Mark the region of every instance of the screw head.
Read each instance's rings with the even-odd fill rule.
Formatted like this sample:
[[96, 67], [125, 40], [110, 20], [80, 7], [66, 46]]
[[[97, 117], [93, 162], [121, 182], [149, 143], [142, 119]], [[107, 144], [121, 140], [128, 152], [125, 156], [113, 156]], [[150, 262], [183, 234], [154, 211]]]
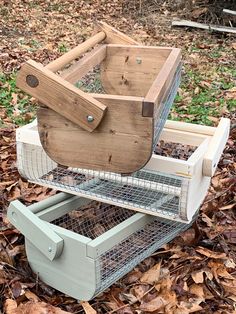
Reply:
[[26, 78], [26, 82], [30, 87], [34, 88], [38, 86], [39, 85], [39, 81], [37, 77], [33, 75], [27, 75]]
[[141, 64], [142, 63], [142, 59], [139, 57], [137, 57], [136, 60], [137, 64]]
[[49, 245], [48, 250], [48, 252], [52, 252], [52, 249]]
[[94, 117], [90, 115], [87, 116], [87, 121], [90, 123], [94, 121]]

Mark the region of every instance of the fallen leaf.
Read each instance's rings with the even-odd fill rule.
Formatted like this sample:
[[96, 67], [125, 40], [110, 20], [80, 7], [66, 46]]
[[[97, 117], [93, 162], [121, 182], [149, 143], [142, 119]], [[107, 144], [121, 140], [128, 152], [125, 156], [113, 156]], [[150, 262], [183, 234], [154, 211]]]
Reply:
[[200, 253], [201, 254], [210, 258], [217, 259], [221, 259], [226, 258], [226, 254], [225, 253], [215, 252], [212, 251], [203, 247], [198, 247], [197, 249], [196, 247], [196, 252]]
[[160, 275], [160, 269], [161, 263], [158, 263], [144, 273], [140, 279], [140, 281], [144, 283], [144, 282], [152, 285], [156, 283], [159, 279]]
[[152, 312], [162, 309], [167, 303], [162, 297], [159, 296], [155, 298], [149, 302], [145, 303], [143, 303], [140, 305], [140, 309], [141, 311]]
[[96, 314], [97, 312], [97, 311], [93, 309], [91, 305], [86, 301], [81, 301], [80, 303], [82, 306], [86, 314]]
[[15, 311], [17, 307], [17, 305], [16, 301], [11, 299], [7, 299], [4, 304], [4, 310], [6, 314], [13, 314], [17, 313]]

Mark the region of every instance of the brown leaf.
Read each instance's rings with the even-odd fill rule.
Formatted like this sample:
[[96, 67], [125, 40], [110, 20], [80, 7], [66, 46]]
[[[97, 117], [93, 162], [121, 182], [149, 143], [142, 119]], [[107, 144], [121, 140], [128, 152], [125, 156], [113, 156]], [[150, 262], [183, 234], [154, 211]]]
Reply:
[[202, 298], [204, 301], [205, 297], [204, 294], [203, 285], [199, 284], [194, 284], [190, 286], [190, 293], [194, 294], [195, 295], [199, 298]]
[[198, 283], [202, 283], [204, 282], [204, 278], [203, 273], [205, 272], [201, 270], [199, 271], [195, 271], [191, 273], [191, 276], [194, 281], [194, 282], [198, 284]]
[[168, 303], [161, 297], [159, 296], [155, 298], [154, 299], [147, 303], [144, 303], [140, 305], [140, 310], [148, 312], [153, 312], [161, 309]]
[[212, 251], [203, 247], [198, 247], [197, 249], [196, 247], [196, 252], [197, 252], [201, 254], [210, 258], [217, 259], [219, 259], [226, 258], [226, 254], [225, 253], [215, 252]]
[[79, 303], [82, 305], [82, 306], [86, 314], [96, 314], [97, 312], [97, 311], [93, 309], [91, 305], [86, 301], [83, 301]]
[[144, 273], [140, 279], [140, 281], [144, 283], [144, 282], [147, 283], [151, 284], [151, 285], [156, 283], [159, 279], [160, 275], [160, 269], [161, 263], [158, 263]]
[[36, 302], [40, 301], [40, 299], [32, 292], [28, 290], [25, 292], [26, 299], [27, 298], [29, 300]]
[[[47, 304], [44, 302], [39, 302], [35, 303], [30, 301], [28, 302], [23, 304], [22, 302], [16, 309], [14, 302], [8, 302], [8, 308], [6, 308], [6, 314], [73, 314], [70, 312], [64, 311], [57, 307], [55, 307], [49, 304]], [[9, 305], [10, 303], [10, 307]]]
[[15, 310], [17, 308], [17, 304], [15, 300], [9, 299], [7, 299], [4, 304], [4, 310], [6, 314], [14, 314], [16, 313]]

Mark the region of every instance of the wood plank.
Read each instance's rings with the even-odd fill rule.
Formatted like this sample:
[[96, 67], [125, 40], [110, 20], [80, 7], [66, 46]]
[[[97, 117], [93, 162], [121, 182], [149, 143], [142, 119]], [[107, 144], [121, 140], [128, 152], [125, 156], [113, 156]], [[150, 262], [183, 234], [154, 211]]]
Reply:
[[91, 52], [87, 53], [84, 57], [74, 64], [69, 68], [63, 71], [60, 76], [67, 81], [73, 84], [74, 84], [96, 66], [102, 62], [106, 56], [106, 45], [101, 45], [101, 46], [94, 48]]
[[139, 96], [145, 96], [151, 85], [154, 80], [163, 66], [171, 51], [171, 49], [166, 49], [154, 47], [124, 46], [114, 45], [107, 45], [107, 56], [101, 65], [101, 79], [103, 86], [107, 93], [112, 94]]
[[104, 22], [100, 21], [99, 20], [96, 24], [96, 25], [98, 29], [103, 31], [106, 35], [105, 42], [111, 44], [124, 44], [135, 45], [139, 45], [139, 43], [130, 37], [119, 31], [113, 27]]
[[230, 27], [218, 25], [200, 23], [191, 21], [189, 20], [173, 20], [172, 22], [172, 26], [184, 26], [189, 27], [202, 29], [211, 31], [224, 32], [235, 34], [236, 34], [236, 28], [234, 27]]
[[63, 55], [50, 63], [46, 66], [47, 69], [53, 71], [51, 72], [55, 72], [59, 70], [64, 67], [64, 66], [80, 56], [91, 48], [105, 39], [106, 35], [104, 32], [99, 32], [84, 42], [80, 44], [76, 47]]
[[135, 96], [144, 97], [148, 91], [152, 82], [153, 82], [157, 74], [138, 72], [124, 72], [105, 71], [101, 73], [101, 78], [104, 89], [108, 94], [115, 94], [120, 95]]
[[209, 144], [209, 140], [207, 138], [198, 148], [198, 150], [193, 154], [191, 159], [194, 164], [194, 174], [192, 178], [189, 182], [188, 186], [186, 190], [187, 194], [185, 195], [186, 199], [185, 200], [183, 195], [181, 210], [182, 208], [180, 215], [182, 219], [186, 219], [190, 221], [196, 213], [205, 197], [208, 189], [210, 185], [210, 178], [203, 175], [203, 158]]
[[236, 16], [236, 11], [227, 9], [223, 9], [223, 12], [227, 14], [231, 14], [230, 15]]
[[171, 142], [178, 143], [186, 145], [199, 146], [208, 136], [191, 132], [187, 132], [173, 129], [164, 128], [160, 136], [159, 142], [161, 140], [162, 140], [166, 142]]
[[55, 161], [61, 164], [75, 168], [81, 168], [108, 171], [122, 173], [131, 173], [141, 168], [147, 163], [151, 156], [152, 148], [153, 119], [142, 117], [142, 101], [137, 101], [122, 99], [110, 99], [100, 95], [103, 102], [108, 108], [107, 113], [104, 117], [103, 121], [93, 133], [86, 132], [81, 128], [50, 109], [43, 108], [39, 109], [38, 114], [39, 132], [42, 145], [49, 156]]
[[[45, 68], [41, 65], [31, 60], [25, 63], [24, 63], [17, 77], [17, 86], [37, 99], [41, 102], [84, 129], [91, 132], [99, 125], [106, 111], [106, 106], [80, 90], [71, 84]], [[27, 78], [32, 75], [36, 80], [37, 85], [33, 88], [27, 84]], [[91, 122], [88, 122], [87, 116], [91, 116], [95, 119]]]
[[205, 136], [210, 136], [214, 135], [215, 131], [216, 131], [216, 127], [207, 126], [203, 125], [195, 124], [179, 121], [177, 121], [167, 120], [164, 127], [166, 129], [170, 129], [193, 133], [198, 134], [207, 135]]
[[226, 118], [221, 118], [220, 122], [209, 144], [208, 149], [204, 157], [203, 164], [203, 174], [210, 177], [213, 176], [216, 169], [226, 143], [229, 135], [230, 125], [230, 120]]
[[171, 52], [168, 56], [165, 62], [159, 72], [156, 78], [153, 82], [144, 100], [144, 102], [157, 104], [160, 103], [164, 95], [168, 92], [175, 73], [177, 68], [180, 63], [181, 59], [181, 50], [177, 48], [173, 48]]

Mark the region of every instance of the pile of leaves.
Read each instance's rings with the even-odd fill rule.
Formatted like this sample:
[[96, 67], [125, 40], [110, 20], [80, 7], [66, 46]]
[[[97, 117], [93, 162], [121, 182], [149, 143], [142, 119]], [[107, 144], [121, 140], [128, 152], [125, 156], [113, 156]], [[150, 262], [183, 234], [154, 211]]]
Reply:
[[[0, 161], [0, 310], [7, 314], [66, 313], [115, 313], [119, 314], [142, 313], [162, 313], [166, 314], [211, 313], [222, 314], [235, 313], [236, 295], [236, 276], [235, 272], [236, 256], [235, 248], [236, 240], [236, 127], [235, 108], [236, 102], [235, 41], [232, 37], [222, 38], [199, 31], [186, 32], [178, 29], [170, 30], [169, 25], [171, 10], [165, 16], [165, 8], [160, 1], [159, 11], [150, 12], [147, 19], [134, 14], [132, 18], [127, 14], [127, 1], [107, 1], [103, 0], [89, 1], [52, 0], [48, 1], [11, 1], [0, 1]], [[30, 102], [30, 97], [23, 94], [15, 87], [15, 73], [19, 68], [22, 61], [32, 58], [45, 64], [81, 42], [91, 34], [94, 17], [104, 20], [137, 40], [146, 44], [176, 46], [183, 48], [184, 63], [183, 80], [179, 93], [170, 116], [174, 119], [212, 125], [217, 125], [221, 115], [231, 118], [232, 122], [231, 133], [208, 194], [200, 210], [199, 217], [192, 227], [141, 263], [131, 272], [91, 302], [79, 302], [49, 287], [39, 280], [29, 267], [25, 253], [23, 236], [11, 226], [6, 217], [8, 203], [16, 198], [28, 205], [53, 195], [55, 191], [28, 182], [19, 176], [16, 166], [16, 153], [15, 134], [16, 124], [28, 123], [35, 116], [34, 103]], [[184, 148], [166, 143], [160, 143], [157, 149], [160, 154], [179, 156], [184, 159], [193, 151], [193, 147]]]

